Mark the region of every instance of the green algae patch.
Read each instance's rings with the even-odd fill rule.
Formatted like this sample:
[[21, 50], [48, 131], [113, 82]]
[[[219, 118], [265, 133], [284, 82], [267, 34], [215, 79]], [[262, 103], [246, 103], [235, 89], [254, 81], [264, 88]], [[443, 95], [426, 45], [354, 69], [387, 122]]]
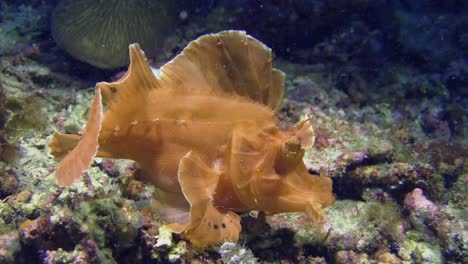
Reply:
[[399, 206], [395, 203], [391, 202], [384, 203], [372, 202], [360, 202], [348, 200], [337, 201], [334, 205], [330, 207], [325, 216], [328, 220], [330, 225], [330, 232], [327, 246], [338, 250], [348, 250], [352, 249], [361, 252], [368, 252], [377, 249], [378, 244], [401, 239], [401, 223]]
[[6, 99], [4, 107], [9, 116], [6, 119], [4, 130], [5, 136], [8, 141], [14, 142], [27, 133], [31, 131], [37, 133], [37, 131], [44, 131], [47, 125], [46, 104], [44, 100], [34, 95], [23, 98], [17, 97], [11, 97]]
[[16, 220], [13, 216], [17, 213], [16, 212], [13, 208], [6, 203], [4, 202], [0, 202], [0, 235], [4, 234], [15, 229], [16, 227]]
[[221, 256], [224, 263], [237, 263], [254, 264], [259, 263], [257, 259], [253, 254], [251, 250], [240, 245], [235, 243], [230, 242], [226, 242], [219, 248], [219, 252]]
[[294, 240], [296, 246], [312, 246], [323, 246], [327, 238], [328, 234], [328, 230], [324, 225], [324, 221], [317, 221], [310, 216], [306, 213], [292, 212], [294, 213], [284, 213], [268, 216], [268, 222], [274, 230], [278, 230], [287, 228], [294, 232]]
[[135, 226], [132, 217], [135, 212], [132, 212], [130, 206], [125, 206], [121, 208], [122, 205], [117, 205], [115, 200], [111, 198], [105, 198], [83, 202], [74, 209], [75, 215], [81, 225], [83, 231], [87, 232], [91, 238], [95, 241], [99, 247], [103, 248], [107, 245], [117, 243], [122, 247], [129, 247], [137, 235], [139, 226]]
[[441, 249], [436, 239], [424, 239], [424, 235], [419, 232], [420, 231], [411, 230], [406, 233], [406, 238], [403, 242], [398, 253], [401, 258], [406, 262], [419, 264], [426, 263], [430, 264], [443, 263], [443, 258], [441, 254]]
[[2, 235], [0, 235], [0, 263], [16, 263], [16, 258], [21, 249], [21, 245], [19, 239], [19, 234], [16, 230], [9, 233]]

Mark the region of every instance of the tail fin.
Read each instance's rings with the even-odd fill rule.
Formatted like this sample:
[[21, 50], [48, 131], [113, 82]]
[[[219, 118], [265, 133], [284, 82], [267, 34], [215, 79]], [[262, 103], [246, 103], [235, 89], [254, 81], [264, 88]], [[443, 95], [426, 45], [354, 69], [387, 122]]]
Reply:
[[77, 135], [73, 135], [55, 134], [49, 146], [50, 146], [52, 155], [56, 158], [63, 158], [57, 168], [55, 176], [59, 186], [69, 186], [76, 180], [81, 178], [83, 172], [89, 169], [91, 161], [93, 160], [96, 155], [99, 146], [98, 141], [99, 133], [101, 128], [102, 112], [102, 98], [100, 88], [97, 86], [92, 104], [88, 121], [85, 131], [81, 136]]

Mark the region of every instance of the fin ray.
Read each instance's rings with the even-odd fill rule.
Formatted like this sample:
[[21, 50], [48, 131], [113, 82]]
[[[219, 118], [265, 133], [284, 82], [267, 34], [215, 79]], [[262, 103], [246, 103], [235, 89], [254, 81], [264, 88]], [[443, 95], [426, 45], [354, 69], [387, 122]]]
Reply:
[[272, 55], [271, 50], [259, 41], [242, 31], [224, 31], [217, 34], [211, 34], [205, 35], [192, 42], [175, 58], [161, 68], [158, 78], [161, 87], [170, 87], [176, 89], [182, 89], [204, 91], [221, 94], [236, 94], [266, 105], [275, 111], [281, 102], [284, 89], [284, 74], [279, 70], [272, 68]]
[[215, 34], [207, 34], [193, 41], [175, 58], [160, 68], [159, 72], [155, 74], [151, 68], [143, 52], [138, 44], [129, 45], [130, 63], [128, 71], [120, 80], [111, 83], [101, 82], [96, 85], [102, 90], [102, 96], [107, 108], [105, 119], [131, 120], [136, 113], [144, 114], [139, 106], [144, 105], [150, 92], [161, 88], [168, 89], [182, 93], [191, 93], [208, 94], [218, 96], [236, 96], [260, 103], [273, 110], [277, 109], [281, 103], [284, 91], [284, 73], [272, 67], [272, 53], [270, 49], [259, 41], [242, 31], [225, 31]]
[[181, 226], [186, 225], [189, 221], [189, 211], [190, 207], [183, 194], [179, 193], [175, 193], [164, 191], [158, 188], [157, 189], [157, 195], [156, 199], [152, 201], [151, 208], [155, 210], [158, 216], [162, 218], [166, 222], [168, 222], [175, 226]]

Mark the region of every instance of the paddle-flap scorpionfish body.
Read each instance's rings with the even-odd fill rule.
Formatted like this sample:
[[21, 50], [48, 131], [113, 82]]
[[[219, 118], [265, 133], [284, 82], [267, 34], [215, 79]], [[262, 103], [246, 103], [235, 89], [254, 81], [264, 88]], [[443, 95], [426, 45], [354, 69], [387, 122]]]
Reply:
[[[333, 203], [332, 184], [330, 178], [310, 175], [303, 162], [304, 151], [313, 144], [313, 131], [308, 121], [302, 120], [292, 129], [281, 131], [274, 115], [282, 100], [284, 89], [284, 73], [272, 67], [272, 51], [259, 41], [241, 31], [225, 31], [217, 34], [205, 35], [192, 42], [176, 57], [157, 72], [153, 72], [138, 44], [129, 45], [131, 64], [126, 74], [119, 80], [112, 83], [102, 82], [97, 84], [86, 130], [80, 135], [54, 134], [50, 146], [52, 154], [61, 161], [56, 171], [56, 178], [60, 186], [68, 186], [80, 177], [89, 167], [93, 157], [135, 160], [141, 167], [143, 179], [187, 204], [187, 219], [168, 225], [176, 232], [180, 233], [192, 242], [201, 245], [215, 245], [226, 241], [237, 241], [241, 229], [239, 212], [257, 210], [272, 214], [283, 212], [306, 211], [319, 218], [323, 208]], [[103, 114], [102, 102], [107, 107]]]

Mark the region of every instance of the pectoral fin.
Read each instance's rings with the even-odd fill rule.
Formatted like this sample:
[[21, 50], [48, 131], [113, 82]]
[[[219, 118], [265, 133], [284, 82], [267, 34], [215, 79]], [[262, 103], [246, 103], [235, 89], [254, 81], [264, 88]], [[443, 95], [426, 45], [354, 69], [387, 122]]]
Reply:
[[180, 161], [178, 176], [183, 193], [190, 205], [190, 220], [183, 230], [182, 234], [195, 244], [204, 245], [216, 245], [226, 241], [237, 241], [241, 230], [240, 221], [240, 216], [233, 212], [214, 207], [212, 203], [213, 195], [216, 189], [220, 175], [220, 172], [215, 171], [205, 165], [199, 157], [191, 151]]
[[[60, 160], [62, 159], [77, 146], [81, 139], [82, 135], [72, 134], [54, 133], [51, 141], [49, 145], [50, 152], [54, 157], [55, 159]], [[109, 158], [113, 159], [120, 157], [111, 151], [106, 149], [105, 146], [101, 146], [100, 145], [95, 157], [104, 158]]]
[[[161, 219], [163, 219], [165, 222], [172, 223], [169, 227], [174, 226], [185, 226], [189, 221], [189, 214], [190, 206], [182, 193], [176, 193], [164, 191], [157, 188], [156, 191], [156, 199], [152, 202], [151, 207]], [[180, 233], [179, 228], [169, 228], [176, 233]]]
[[70, 151], [74, 149], [80, 140], [81, 139], [81, 135], [74, 134], [70, 134], [54, 133], [52, 137], [52, 139], [49, 145], [50, 151], [50, 152], [54, 157], [56, 159], [60, 160], [64, 158]]

